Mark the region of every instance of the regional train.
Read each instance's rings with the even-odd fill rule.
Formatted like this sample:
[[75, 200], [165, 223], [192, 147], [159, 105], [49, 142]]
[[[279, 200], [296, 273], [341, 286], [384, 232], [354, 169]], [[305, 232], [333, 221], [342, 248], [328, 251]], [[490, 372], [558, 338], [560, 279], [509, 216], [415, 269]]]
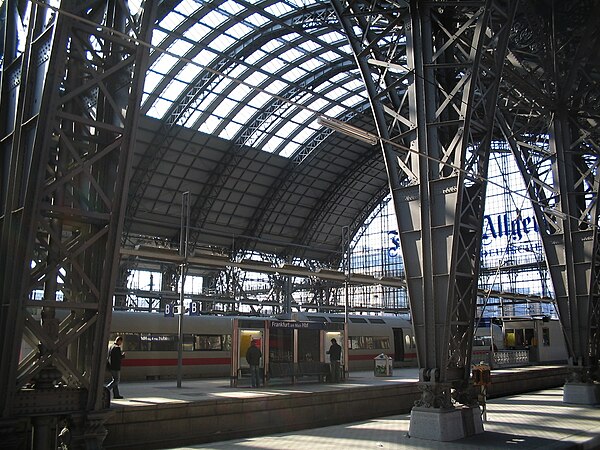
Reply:
[[[217, 377], [229, 377], [232, 372], [232, 352], [236, 351], [242, 368], [244, 349], [239, 346], [244, 337], [233, 329], [243, 327], [244, 323], [277, 320], [277, 318], [216, 316], [209, 315], [185, 316], [182, 322], [182, 356], [180, 370], [178, 344], [179, 322], [177, 317], [167, 317], [157, 313], [116, 311], [112, 313], [111, 332], [111, 341], [119, 335], [124, 337], [123, 349], [126, 353], [121, 374], [122, 380], [173, 379], [179, 374], [186, 378]], [[476, 328], [473, 350], [473, 362], [477, 363], [487, 357], [489, 362], [511, 361], [505, 358], [518, 353], [527, 355], [527, 361], [519, 360], [518, 364], [561, 362], [568, 360], [560, 323], [555, 320], [535, 320], [531, 318], [506, 318], [499, 324], [490, 322]], [[347, 330], [348, 353], [347, 357], [348, 371], [373, 370], [374, 358], [382, 354], [390, 358], [394, 367], [413, 367], [417, 365], [415, 342], [411, 322], [400, 317], [351, 315], [348, 319]], [[261, 347], [268, 350], [269, 362], [292, 361], [294, 351], [298, 361], [327, 361], [326, 346], [331, 336], [319, 339], [308, 327], [300, 332], [303, 337], [295, 342], [286, 332], [270, 333], [268, 345]], [[304, 323], [343, 327], [345, 316], [337, 314], [299, 313], [292, 318]]]

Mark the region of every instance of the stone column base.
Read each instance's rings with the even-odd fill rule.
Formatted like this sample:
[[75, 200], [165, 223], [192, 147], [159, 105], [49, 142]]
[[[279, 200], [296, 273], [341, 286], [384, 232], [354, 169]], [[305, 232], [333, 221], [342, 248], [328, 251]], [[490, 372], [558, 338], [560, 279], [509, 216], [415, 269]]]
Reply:
[[587, 405], [595, 405], [600, 403], [600, 384], [596, 383], [589, 383], [569, 382], [564, 385], [563, 392], [563, 403]]
[[481, 411], [478, 407], [472, 408], [468, 407], [464, 407], [447, 410], [419, 407], [412, 407], [409, 429], [409, 434], [411, 437], [438, 441], [451, 441], [459, 439], [484, 432]]

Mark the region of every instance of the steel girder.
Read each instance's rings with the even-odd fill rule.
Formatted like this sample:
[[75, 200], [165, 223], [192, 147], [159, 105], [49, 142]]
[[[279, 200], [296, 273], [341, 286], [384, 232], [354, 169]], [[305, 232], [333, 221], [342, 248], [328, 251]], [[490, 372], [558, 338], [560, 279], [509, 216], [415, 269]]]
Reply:
[[451, 389], [457, 389], [457, 399], [463, 403], [472, 403], [472, 395], [467, 394], [475, 313], [485, 186], [494, 111], [509, 34], [517, 2], [476, 1], [472, 2], [340, 2], [332, 0], [361, 70], [370, 98], [384, 156], [399, 228], [420, 370], [420, 385], [423, 392], [419, 405], [433, 407], [448, 407], [452, 406]]
[[[498, 113], [501, 126], [525, 180], [539, 226], [573, 370], [573, 380], [586, 382], [598, 379], [600, 312], [600, 257], [598, 245], [598, 209], [600, 150], [598, 121], [600, 66], [598, 51], [600, 44], [600, 28], [594, 18], [600, 13], [600, 2], [572, 2], [565, 4], [555, 2], [548, 8], [532, 10], [520, 16], [513, 47], [508, 59], [511, 67], [507, 71], [504, 105]], [[536, 95], [523, 95], [526, 89], [533, 89]]]
[[[37, 2], [9, 2], [1, 90], [2, 210], [0, 234], [3, 258], [0, 263], [2, 351], [0, 365], [1, 440], [10, 438], [16, 447], [24, 437], [16, 429], [35, 428], [33, 448], [55, 448], [56, 416], [67, 417], [72, 439], [70, 448], [99, 447], [105, 435], [103, 423], [107, 417], [107, 398], [103, 387], [106, 347], [114, 287], [118, 271], [119, 249], [132, 150], [147, 57], [149, 37], [156, 2], [149, 2], [138, 11], [131, 11], [122, 0], [62, 2], [60, 10]], [[29, 425], [21, 424], [31, 418]]]

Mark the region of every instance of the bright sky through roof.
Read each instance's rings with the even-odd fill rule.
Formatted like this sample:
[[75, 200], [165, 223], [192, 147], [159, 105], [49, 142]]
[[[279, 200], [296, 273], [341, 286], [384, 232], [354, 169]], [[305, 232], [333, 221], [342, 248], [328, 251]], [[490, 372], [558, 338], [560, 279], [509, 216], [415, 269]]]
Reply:
[[[315, 16], [304, 9], [323, 2], [301, 1], [283, 1], [263, 7], [260, 1], [254, 1], [255, 10], [232, 0], [217, 5], [201, 1], [184, 0], [161, 20], [151, 42], [161, 50], [152, 51], [151, 66], [146, 78], [143, 110], [147, 115], [258, 148], [262, 150], [288, 156], [309, 143], [322, 129], [315, 121], [319, 115], [333, 112], [345, 113], [344, 108], [354, 108], [366, 103], [367, 99], [358, 71], [345, 69], [335, 72], [335, 64], [346, 61], [350, 57], [347, 41], [341, 32], [332, 30], [329, 21], [323, 20], [322, 26], [315, 25]], [[311, 25], [302, 27], [303, 13]]]

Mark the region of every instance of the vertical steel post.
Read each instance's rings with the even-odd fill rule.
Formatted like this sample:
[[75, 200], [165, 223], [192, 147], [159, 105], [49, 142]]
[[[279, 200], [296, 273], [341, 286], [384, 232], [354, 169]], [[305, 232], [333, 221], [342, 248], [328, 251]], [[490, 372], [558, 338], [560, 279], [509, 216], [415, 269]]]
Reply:
[[185, 311], [184, 298], [184, 292], [188, 258], [189, 219], [190, 218], [189, 203], [189, 191], [182, 193], [181, 218], [180, 241], [180, 254], [183, 258], [180, 268], [180, 294], [179, 303], [178, 326], [178, 357], [177, 380], [177, 387], [182, 388], [183, 352], [183, 323]]

